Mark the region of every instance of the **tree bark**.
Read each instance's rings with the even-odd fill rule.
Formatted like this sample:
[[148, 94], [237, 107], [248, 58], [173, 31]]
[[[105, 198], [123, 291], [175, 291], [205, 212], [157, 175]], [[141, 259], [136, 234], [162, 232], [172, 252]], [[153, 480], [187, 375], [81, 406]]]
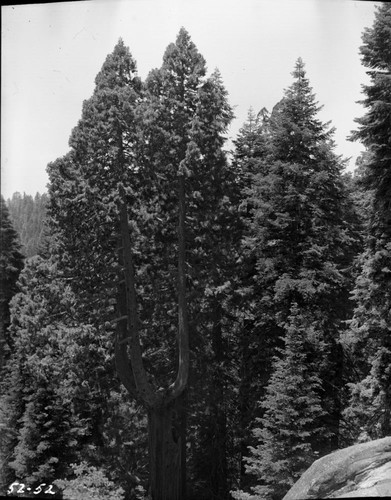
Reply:
[[185, 179], [183, 175], [179, 175], [178, 184], [179, 211], [178, 230], [178, 347], [179, 353], [177, 377], [175, 381], [168, 389], [161, 405], [155, 405], [148, 411], [150, 475], [150, 484], [151, 496], [153, 500], [186, 500], [186, 418], [185, 403], [186, 397], [184, 393], [187, 386], [189, 369], [189, 343], [187, 309], [186, 290], [185, 255]]
[[176, 398], [184, 391], [187, 386], [189, 370], [189, 339], [187, 309], [186, 286], [186, 272], [185, 267], [186, 263], [185, 224], [186, 211], [185, 196], [185, 177], [181, 172], [178, 178], [178, 202], [179, 208], [178, 231], [178, 347], [179, 355], [177, 376], [175, 381], [170, 387], [170, 398]]
[[150, 493], [153, 500], [184, 500], [186, 496], [185, 486], [185, 412], [182, 403], [182, 398], [176, 398], [167, 406], [155, 407], [149, 410], [148, 415], [149, 445], [150, 477]]

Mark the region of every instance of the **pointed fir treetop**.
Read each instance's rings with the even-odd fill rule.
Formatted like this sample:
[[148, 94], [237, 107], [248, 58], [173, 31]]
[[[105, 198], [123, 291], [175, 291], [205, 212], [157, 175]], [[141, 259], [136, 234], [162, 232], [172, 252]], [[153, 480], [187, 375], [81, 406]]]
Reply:
[[305, 65], [301, 58], [298, 58], [295, 65], [294, 71], [291, 73], [294, 79], [293, 83], [291, 85], [285, 92], [284, 106], [286, 112], [290, 113], [290, 118], [299, 126], [308, 126], [311, 120], [320, 130], [322, 127], [320, 121], [314, 118], [323, 107], [318, 105], [306, 74]]
[[360, 140], [368, 149], [369, 153], [368, 160], [363, 179], [364, 185], [369, 189], [374, 190], [374, 198], [375, 208], [372, 224], [372, 231], [379, 231], [379, 235], [385, 232], [390, 235], [390, 206], [389, 202], [391, 194], [391, 145], [390, 141], [391, 129], [391, 122], [390, 117], [391, 113], [391, 5], [383, 4], [376, 12], [372, 28], [366, 29], [362, 37], [364, 44], [360, 49], [363, 63], [369, 69], [368, 73], [371, 78], [371, 84], [362, 87], [365, 98], [361, 103], [367, 110], [365, 115], [355, 120], [360, 127], [351, 134], [350, 140]]
[[[369, 110], [364, 116], [355, 120], [359, 125], [359, 130], [352, 133], [351, 140], [359, 140], [368, 148], [376, 153], [376, 164], [383, 158], [386, 162], [384, 167], [387, 171], [391, 156], [389, 139], [391, 127], [390, 117], [391, 95], [391, 5], [384, 4], [377, 9], [373, 26], [365, 30], [362, 38], [364, 43], [360, 48], [363, 64], [369, 69], [368, 73], [371, 77], [371, 84], [362, 88], [367, 98], [360, 102]], [[373, 179], [375, 184], [377, 179]]]
[[390, 37], [391, 15], [391, 5], [384, 3], [380, 6], [376, 6], [375, 20], [372, 28], [366, 28], [362, 37], [364, 44], [360, 49], [363, 64], [369, 68], [386, 72], [390, 72], [391, 68], [391, 48]]
[[306, 75], [305, 66], [301, 58], [299, 58], [292, 73], [294, 80], [290, 87], [285, 90], [283, 99], [273, 108], [270, 123], [272, 153], [275, 158], [284, 161], [300, 163], [306, 162], [310, 158], [314, 159], [317, 152], [324, 144], [333, 147], [332, 136], [335, 129], [328, 129], [329, 123], [323, 123], [317, 118], [317, 114], [322, 108], [318, 103]]
[[264, 155], [266, 146], [265, 141], [265, 137], [267, 133], [267, 124], [270, 116], [265, 107], [259, 112], [257, 114], [251, 106], [247, 116], [247, 120], [239, 131], [237, 138], [234, 142], [236, 148], [235, 155], [236, 159], [247, 158], [260, 157]]

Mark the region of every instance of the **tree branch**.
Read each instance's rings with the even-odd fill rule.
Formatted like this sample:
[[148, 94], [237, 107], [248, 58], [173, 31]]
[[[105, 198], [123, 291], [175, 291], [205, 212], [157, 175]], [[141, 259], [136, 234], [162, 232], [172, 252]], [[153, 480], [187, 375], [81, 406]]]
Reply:
[[178, 342], [179, 356], [177, 377], [174, 383], [169, 387], [168, 396], [169, 400], [175, 399], [183, 392], [187, 385], [189, 370], [189, 343], [188, 320], [187, 312], [185, 254], [186, 250], [185, 239], [185, 225], [186, 211], [185, 188], [185, 176], [183, 172], [180, 172], [178, 180], [179, 213], [178, 230]]
[[[117, 332], [122, 325], [127, 325], [127, 328], [121, 330], [121, 337], [117, 338], [116, 347], [116, 356], [119, 362], [119, 367], [122, 373], [121, 380], [126, 380], [126, 385], [127, 389], [129, 385], [129, 370], [124, 364], [124, 359], [127, 358], [127, 366], [129, 366], [128, 352], [129, 352], [131, 368], [137, 393], [144, 405], [151, 408], [158, 402], [158, 396], [151, 386], [147, 379], [147, 375], [143, 363], [139, 335], [139, 323], [137, 311], [137, 300], [135, 287], [134, 272], [130, 234], [128, 224], [128, 219], [125, 192], [123, 185], [119, 183], [119, 189], [120, 201], [119, 205], [120, 213], [120, 230], [123, 249], [122, 256], [124, 269], [125, 285], [120, 288], [124, 289], [126, 304], [126, 313], [120, 310], [120, 316], [127, 315], [127, 323], [121, 321], [118, 323]], [[128, 339], [129, 350], [126, 342], [123, 341]], [[123, 296], [119, 300], [124, 301]]]

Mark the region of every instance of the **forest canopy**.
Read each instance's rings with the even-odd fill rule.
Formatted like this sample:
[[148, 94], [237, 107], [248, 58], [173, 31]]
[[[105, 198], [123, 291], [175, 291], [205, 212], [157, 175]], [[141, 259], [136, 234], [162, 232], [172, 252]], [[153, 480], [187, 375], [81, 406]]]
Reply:
[[354, 175], [344, 173], [346, 161], [335, 153], [332, 124], [319, 120], [320, 107], [300, 56], [292, 65], [291, 82], [272, 110], [250, 111], [229, 152], [226, 133], [234, 114], [219, 70], [207, 74], [206, 62], [184, 27], [164, 52], [163, 63], [143, 81], [138, 75], [136, 61], [121, 39], [104, 61], [91, 96], [84, 101], [80, 120], [70, 134], [68, 153], [48, 164], [48, 193], [33, 197], [16, 193], [1, 205], [0, 430], [0, 494], [15, 493], [18, 488], [52, 488], [58, 498], [185, 500], [281, 499], [299, 477], [318, 457], [355, 443], [391, 435], [391, 285], [391, 158], [389, 109], [391, 105], [391, 7], [385, 3], [377, 9], [374, 24], [363, 33], [362, 60], [371, 80], [363, 89], [365, 111], [351, 137], [366, 146]]

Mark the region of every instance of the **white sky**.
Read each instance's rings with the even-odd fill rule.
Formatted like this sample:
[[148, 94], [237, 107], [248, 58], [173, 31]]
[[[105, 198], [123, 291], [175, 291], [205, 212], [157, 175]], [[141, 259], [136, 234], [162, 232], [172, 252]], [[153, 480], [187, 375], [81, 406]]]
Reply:
[[144, 80], [150, 70], [161, 65], [164, 52], [169, 43], [174, 42], [181, 27], [185, 27], [207, 63], [209, 74], [217, 67], [220, 71], [236, 116], [229, 133], [232, 140], [246, 119], [250, 105], [257, 111], [264, 107], [270, 110], [281, 99], [283, 92], [292, 82], [291, 73], [298, 56], [306, 63], [307, 74], [320, 105], [325, 105], [319, 117], [336, 127], [336, 153], [352, 158], [351, 167], [363, 146], [346, 141], [346, 137], [355, 127], [354, 118], [364, 115], [364, 108], [355, 102], [362, 99], [361, 86], [369, 81], [360, 61], [359, 50], [363, 28], [372, 26], [376, 2], [341, 0], [94, 0], [87, 1], [7, 6], [2, 7], [1, 181], [1, 192], [6, 199], [16, 191], [32, 194], [46, 191], [46, 164], [67, 153], [69, 134], [81, 116], [82, 101], [92, 96], [94, 79], [121, 36], [137, 62], [139, 74]]

